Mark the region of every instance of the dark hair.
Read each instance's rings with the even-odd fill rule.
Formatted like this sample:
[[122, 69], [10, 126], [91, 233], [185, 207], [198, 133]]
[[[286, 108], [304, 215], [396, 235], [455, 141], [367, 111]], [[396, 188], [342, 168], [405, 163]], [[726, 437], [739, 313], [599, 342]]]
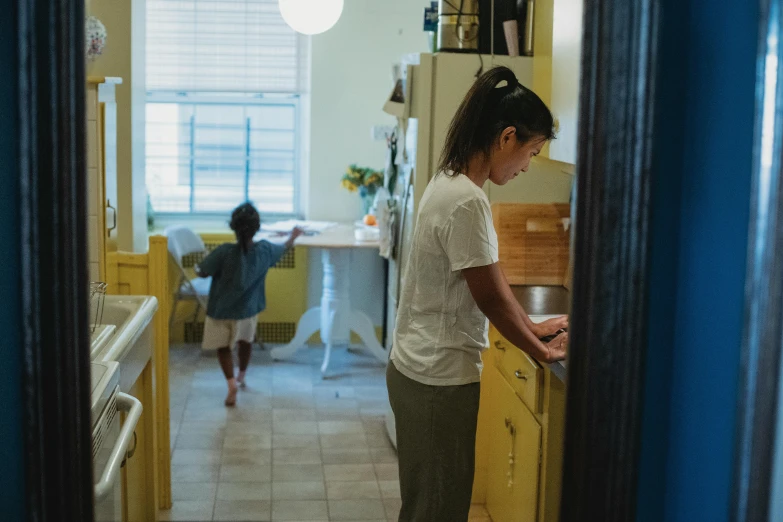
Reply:
[[256, 208], [251, 203], [247, 202], [237, 207], [232, 213], [230, 227], [235, 233], [239, 243], [244, 253], [247, 253], [247, 242], [253, 238], [260, 228], [260, 215]]
[[489, 70], [478, 78], [462, 102], [450, 125], [439, 163], [439, 171], [450, 171], [464, 173], [467, 169], [470, 158], [479, 152], [489, 157], [492, 146], [505, 128], [515, 127], [518, 141], [524, 143], [539, 137], [548, 141], [554, 139], [554, 121], [551, 111], [536, 94], [519, 83], [514, 73], [507, 67], [500, 66]]

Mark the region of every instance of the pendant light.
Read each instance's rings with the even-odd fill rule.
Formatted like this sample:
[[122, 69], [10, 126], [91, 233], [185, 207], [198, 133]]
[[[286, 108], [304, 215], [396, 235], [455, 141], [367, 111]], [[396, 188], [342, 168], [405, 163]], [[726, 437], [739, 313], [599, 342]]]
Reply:
[[313, 35], [322, 33], [333, 27], [339, 19], [342, 13], [344, 5], [344, 0], [279, 0], [279, 7], [283, 18], [288, 25], [297, 32], [307, 35]]

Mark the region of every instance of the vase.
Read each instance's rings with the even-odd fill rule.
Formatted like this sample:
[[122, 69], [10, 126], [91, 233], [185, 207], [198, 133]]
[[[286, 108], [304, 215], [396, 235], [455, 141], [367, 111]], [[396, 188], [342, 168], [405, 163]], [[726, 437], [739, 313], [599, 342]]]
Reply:
[[365, 195], [361, 197], [362, 211], [362, 217], [370, 213], [374, 200], [374, 195]]

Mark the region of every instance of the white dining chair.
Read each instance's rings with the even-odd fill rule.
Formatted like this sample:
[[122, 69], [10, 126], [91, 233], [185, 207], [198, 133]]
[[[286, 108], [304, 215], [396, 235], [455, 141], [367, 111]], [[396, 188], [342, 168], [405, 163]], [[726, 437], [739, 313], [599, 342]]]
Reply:
[[166, 228], [164, 233], [168, 238], [168, 249], [175, 261], [179, 270], [179, 278], [176, 288], [170, 316], [170, 328], [173, 323], [179, 301], [196, 301], [196, 308], [193, 318], [194, 324], [202, 307], [206, 310], [208, 297], [212, 278], [190, 278], [183, 264], [183, 260], [187, 255], [197, 254], [203, 256], [208, 253], [202, 238], [191, 229], [187, 227], [178, 225]]

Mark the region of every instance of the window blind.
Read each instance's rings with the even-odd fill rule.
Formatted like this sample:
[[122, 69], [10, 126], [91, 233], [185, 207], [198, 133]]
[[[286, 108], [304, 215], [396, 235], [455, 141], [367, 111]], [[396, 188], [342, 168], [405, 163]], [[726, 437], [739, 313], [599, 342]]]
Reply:
[[195, 92], [302, 93], [305, 87], [307, 40], [289, 27], [280, 14], [277, 0], [147, 0], [147, 92]]

